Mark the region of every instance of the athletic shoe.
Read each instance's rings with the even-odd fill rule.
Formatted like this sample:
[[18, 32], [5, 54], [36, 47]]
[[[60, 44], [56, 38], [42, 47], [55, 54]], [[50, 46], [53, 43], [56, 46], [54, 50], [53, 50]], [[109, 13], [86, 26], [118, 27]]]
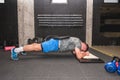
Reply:
[[26, 55], [28, 54], [24, 51], [20, 53], [25, 56]]
[[19, 58], [18, 59], [18, 54], [13, 50], [16, 48], [12, 48], [14, 49], [11, 49], [11, 56], [12, 60], [18, 60]]

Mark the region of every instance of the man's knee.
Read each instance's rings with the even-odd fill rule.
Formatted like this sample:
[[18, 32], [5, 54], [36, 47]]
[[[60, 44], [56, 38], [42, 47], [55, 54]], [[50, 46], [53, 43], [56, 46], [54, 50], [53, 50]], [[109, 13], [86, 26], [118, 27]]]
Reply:
[[35, 51], [40, 51], [41, 49], [41, 44], [35, 43], [33, 43], [32, 46], [33, 47]]

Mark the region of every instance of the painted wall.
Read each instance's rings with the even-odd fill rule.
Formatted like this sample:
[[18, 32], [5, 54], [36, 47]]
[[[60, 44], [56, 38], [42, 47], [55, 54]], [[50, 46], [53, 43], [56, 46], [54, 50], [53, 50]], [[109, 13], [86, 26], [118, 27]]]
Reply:
[[[18, 27], [16, 27], [16, 30], [13, 32], [16, 33], [17, 32], [16, 36], [15, 36], [15, 34], [14, 35], [15, 37], [14, 38], [15, 38], [14, 40], [17, 39], [18, 43], [19, 43], [19, 46], [24, 45], [24, 44], [27, 44], [27, 40], [28, 38], [32, 38], [38, 35], [35, 34], [35, 26], [34, 26], [34, 22], [35, 22], [36, 25], [36, 21], [34, 21], [34, 18], [36, 17], [36, 14], [35, 17], [34, 17], [34, 1], [33, 0], [17, 0], [17, 2], [16, 1], [10, 1], [10, 0], [7, 0], [13, 3], [14, 2], [14, 5], [16, 5], [16, 6], [14, 6], [14, 8], [13, 8], [15, 10], [15, 13], [14, 16], [16, 16], [15, 18], [17, 19], [12, 22], [13, 24], [16, 24]], [[90, 38], [89, 39], [87, 34], [91, 33], [89, 29], [91, 28], [89, 26], [92, 26], [92, 23], [88, 21], [92, 21], [92, 17], [89, 18], [90, 13], [92, 16], [91, 9], [90, 8], [92, 8], [92, 3], [87, 0], [86, 2], [85, 0], [81, 0], [81, 3], [80, 3], [81, 5], [76, 5], [79, 6], [79, 8], [78, 7], [76, 8], [76, 7], [73, 7], [76, 4], [77, 1], [79, 3], [79, 0], [76, 0], [76, 2], [71, 0], [71, 3], [74, 3], [74, 5], [73, 4], [69, 5], [69, 9], [71, 9], [71, 10], [67, 10], [67, 13], [70, 13], [73, 14], [73, 12], [75, 12], [75, 14], [77, 14], [79, 13], [82, 14], [82, 18], [83, 18], [83, 20], [85, 20], [85, 21], [83, 22], [84, 23], [84, 26], [82, 26], [83, 27], [78, 29], [78, 28], [74, 28], [74, 27], [71, 28], [71, 27], [67, 27], [65, 29], [62, 33], [64, 33], [64, 31], [67, 31], [68, 29], [69, 28], [69, 32], [65, 34], [69, 34], [74, 36], [74, 35], [79, 37], [79, 34], [82, 40], [84, 40], [85, 41], [85, 35], [87, 37], [88, 40], [88, 42]], [[89, 11], [87, 13], [88, 16], [87, 16], [88, 18], [87, 18], [87, 22], [89, 22], [89, 24], [84, 22], [86, 22], [86, 15], [84, 14], [86, 12], [86, 9], [89, 9]], [[87, 24], [88, 27], [89, 33], [86, 34], [85, 32], [85, 28], [87, 28], [85, 26]], [[6, 10], [6, 9], [3, 9], [3, 14], [4, 14], [3, 16], [6, 15], [4, 14], [4, 10]], [[55, 12], [56, 13], [60, 12], [62, 10]], [[77, 10], [80, 8], [82, 11]], [[8, 20], [9, 21], [9, 19], [4, 20], [4, 21]], [[88, 2], [88, 5], [85, 4]], [[68, 7], [64, 8], [67, 9]], [[53, 12], [54, 8], [52, 9]], [[56, 30], [60, 32], [59, 30]], [[0, 36], [0, 37], [3, 37], [3, 36]], [[16, 38], [16, 36], [19, 38]], [[84, 3], [83, 5], [82, 3]], [[40, 7], [40, 5], [38, 7]], [[12, 9], [10, 9], [11, 11]], [[12, 28], [14, 28], [13, 26]], [[2, 30], [1, 31], [3, 33]], [[10, 34], [9, 36], [11, 36]], [[91, 37], [90, 35], [89, 37]], [[12, 4], [13, 7], [13, 4]], [[1, 24], [4, 25], [4, 24]], [[3, 39], [3, 38], [0, 38]], [[16, 6], [18, 6], [16, 7]], [[90, 7], [88, 8], [88, 7]], [[16, 9], [16, 8], [18, 8]], [[48, 10], [48, 11], [50, 11]], [[18, 13], [16, 14], [16, 13]], [[17, 31], [17, 30], [19, 30]], [[72, 31], [74, 31], [72, 32]], [[79, 31], [81, 31], [79, 32]], [[76, 34], [78, 34], [76, 35]], [[83, 34], [81, 35], [81, 34]], [[37, 1], [37, 0], [36, 0]], [[45, 0], [44, 0], [45, 1]], [[15, 2], [16, 2], [16, 3]], [[55, 6], [55, 5], [54, 5]], [[70, 6], [71, 6], [71, 7]], [[5, 7], [4, 7], [5, 8]], [[42, 7], [43, 8], [43, 7]], [[87, 8], [86, 7], [87, 7]], [[66, 12], [65, 12], [66, 13]], [[17, 16], [16, 15], [17, 15]], [[7, 16], [8, 17], [8, 16]], [[53, 29], [53, 28], [52, 29]], [[48, 31], [48, 30], [47, 30]], [[8, 36], [8, 35], [7, 35]], [[91, 41], [91, 40], [90, 41]]]
[[[66, 7], [67, 6], [63, 5], [62, 6], [64, 8], [60, 9], [61, 6], [53, 5], [48, 4], [48, 0], [43, 0], [43, 4], [41, 4], [42, 0], [35, 0], [35, 4], [33, 0], [11, 0], [6, 0], [5, 4], [0, 4], [0, 8], [1, 12], [0, 17], [0, 23], [2, 27], [1, 26], [0, 33], [0, 37], [1, 41], [8, 40], [14, 40], [18, 42], [20, 46], [26, 44], [28, 38], [32, 38], [36, 36], [41, 36], [43, 37], [52, 33], [52, 34], [56, 33], [62, 35], [66, 35], [68, 34], [73, 36], [77, 36], [81, 38], [84, 42], [86, 38], [90, 45], [91, 44], [89, 41], [93, 40], [92, 41], [93, 46], [94, 45], [105, 44], [107, 44], [109, 39], [103, 36], [100, 32], [100, 15], [99, 8], [102, 3], [103, 5], [103, 0], [93, 0], [93, 6], [92, 5], [91, 0], [89, 3], [89, 0], [75, 0], [71, 0], [71, 4]], [[57, 13], [64, 14], [82, 14], [82, 17], [84, 21], [84, 26], [80, 27], [81, 28], [71, 27], [67, 27], [63, 28], [57, 27], [55, 31], [54, 27], [46, 28], [38, 26], [37, 21], [38, 14], [45, 14], [43, 13], [48, 14], [46, 13], [53, 14], [59, 14]], [[81, 4], [76, 7], [72, 7], [77, 3], [75, 2], [79, 3]], [[93, 7], [93, 14], [94, 16], [92, 16], [92, 7]], [[34, 9], [35, 11], [35, 16], [34, 13]], [[93, 17], [93, 22], [92, 21], [92, 17]], [[59, 9], [59, 10], [56, 9], [60, 8]], [[89, 38], [93, 37], [92, 38], [92, 39]], [[92, 35], [88, 35], [89, 34], [90, 34]], [[103, 40], [102, 42], [100, 41]], [[81, 3], [85, 3], [83, 4]], [[38, 8], [38, 12], [37, 10]], [[80, 8], [80, 12], [79, 10]], [[93, 24], [92, 26], [92, 22]], [[40, 33], [39, 31], [40, 29]], [[87, 29], [87, 33], [86, 31]], [[80, 1], [82, 2], [79, 2]], [[73, 3], [75, 4], [72, 4]], [[40, 4], [42, 5], [39, 5]], [[69, 32], [66, 32], [67, 31]], [[92, 34], [91, 33], [92, 31]]]
[[35, 12], [35, 36], [42, 37], [44, 37], [48, 35], [66, 35], [80, 37], [84, 42], [85, 40], [86, 24], [85, 25], [86, 21], [86, 2], [87, 4], [86, 0], [68, 0], [68, 3], [66, 4], [53, 4], [51, 1], [53, 0], [35, 0], [34, 4]]
[[17, 0], [18, 5], [17, 3], [18, 17], [18, 31], [19, 35], [18, 33], [19, 39], [19, 46], [21, 46], [25, 44], [27, 44], [27, 40], [30, 38], [33, 38], [35, 34], [34, 31], [35, 33], [34, 26], [34, 0]]
[[[95, 45], [113, 45], [114, 42], [114, 45], [120, 45], [119, 40], [120, 42], [120, 36], [119, 27], [118, 26], [114, 26], [111, 24], [115, 24], [112, 22], [110, 23], [110, 20], [109, 22], [111, 25], [109, 26], [104, 26], [104, 28], [102, 27], [102, 23], [100, 22], [104, 22], [103, 18], [101, 16], [101, 7], [103, 6], [104, 2], [104, 0], [94, 0], [93, 9], [93, 16], [94, 14], [93, 19], [93, 31], [92, 44]], [[110, 7], [106, 9], [104, 7], [104, 12], [108, 12], [107, 11], [111, 13], [106, 15], [104, 16], [107, 16], [113, 13], [114, 12], [110, 12], [110, 8], [109, 10]], [[112, 17], [115, 17], [114, 13], [113, 15], [109, 16], [109, 20], [110, 18], [112, 19]], [[118, 19], [120, 16], [116, 16], [118, 17], [114, 19]], [[118, 5], [119, 7], [119, 4], [115, 4]]]
[[0, 44], [3, 45], [3, 42], [6, 41], [8, 42], [5, 44], [9, 45], [13, 44], [14, 45], [18, 43], [18, 27], [17, 23], [18, 25], [17, 21], [18, 23], [17, 18], [17, 0], [5, 0], [5, 3], [0, 3]]

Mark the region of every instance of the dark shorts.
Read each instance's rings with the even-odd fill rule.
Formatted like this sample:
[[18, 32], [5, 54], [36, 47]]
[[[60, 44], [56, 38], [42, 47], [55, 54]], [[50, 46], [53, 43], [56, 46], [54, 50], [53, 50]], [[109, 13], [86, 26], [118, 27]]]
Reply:
[[45, 53], [50, 52], [54, 52], [59, 50], [59, 40], [53, 39], [49, 39], [51, 40], [46, 41], [42, 43], [41, 42], [42, 47], [42, 51]]

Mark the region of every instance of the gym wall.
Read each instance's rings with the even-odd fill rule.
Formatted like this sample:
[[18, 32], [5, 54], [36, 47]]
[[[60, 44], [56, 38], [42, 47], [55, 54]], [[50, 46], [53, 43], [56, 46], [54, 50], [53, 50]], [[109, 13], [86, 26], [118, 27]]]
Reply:
[[[67, 5], [63, 4], [59, 5], [50, 3], [51, 0], [10, 0], [5, 0], [5, 3], [3, 4], [0, 3], [0, 11], [1, 9], [0, 18], [0, 23], [1, 27], [0, 32], [0, 45], [2, 45], [4, 41], [11, 42], [9, 41], [13, 41], [17, 44], [19, 40], [19, 44], [22, 45], [26, 44], [27, 39], [36, 36], [40, 37], [44, 37], [47, 35], [67, 35], [80, 37], [83, 41], [85, 41], [86, 31], [86, 23], [89, 29], [89, 23], [91, 19], [86, 22], [86, 4], [88, 0], [67, 0], [69, 1]], [[105, 45], [103, 44], [109, 45], [109, 43], [114, 39], [112, 39], [105, 37], [101, 34], [101, 30], [100, 23], [101, 22], [100, 17], [100, 7], [103, 3], [103, 0], [93, 0], [94, 4], [93, 4], [93, 20], [92, 37], [92, 44], [95, 45]], [[48, 22], [50, 21], [54, 21], [55, 18], [56, 22], [58, 18], [58, 23], [54, 22], [51, 23], [55, 23], [54, 25], [58, 24], [59, 23], [63, 23], [61, 24], [65, 26], [58, 25], [60, 26], [54, 26]], [[47, 22], [44, 22], [44, 16], [50, 16], [48, 17], [47, 18]], [[68, 22], [59, 22], [61, 18], [61, 20], [65, 20], [66, 17]], [[69, 22], [72, 21], [77, 21], [77, 19], [81, 20], [81, 22], [77, 22], [71, 23]], [[92, 14], [89, 14], [90, 12], [88, 13], [87, 13], [89, 18], [89, 15], [92, 15]], [[44, 25], [44, 23], [46, 23], [49, 25]], [[82, 26], [77, 26], [79, 24]], [[71, 25], [67, 25], [70, 23]], [[72, 25], [76, 25], [74, 26], [70, 26]], [[88, 38], [90, 37], [92, 36], [88, 36]], [[113, 40], [117, 40], [116, 38]], [[92, 5], [91, 3], [87, 3], [90, 4]], [[92, 23], [90, 23], [91, 24], [92, 26]], [[51, 25], [53, 26], [48, 26]], [[17, 11], [18, 9], [18, 13]], [[35, 22], [35, 26], [34, 24]], [[89, 34], [88, 32], [87, 34]], [[45, 15], [46, 14], [48, 15]], [[41, 18], [43, 19], [40, 19]]]
[[[17, 17], [17, 0], [5, 0], [5, 3], [0, 3], [0, 47], [4, 46], [2, 45], [5, 44], [3, 45], [7, 44], [5, 45], [16, 45], [18, 42], [18, 32]], [[6, 43], [4, 44], [4, 41]]]
[[86, 0], [66, 0], [69, 2], [66, 4], [56, 4], [52, 3], [52, 0], [36, 0], [34, 1], [35, 21], [35, 36], [42, 37], [44, 37], [48, 35], [64, 35], [75, 36], [81, 38], [84, 42], [85, 40], [86, 24], [85, 25], [86, 21]]
[[120, 2], [116, 3], [104, 3], [104, 0], [94, 0], [93, 9], [94, 7], [93, 14], [93, 31], [92, 44], [95, 45], [120, 45], [120, 22], [119, 24], [120, 20], [120, 15], [117, 14], [120, 14], [120, 10], [119, 12], [120, 6]]

